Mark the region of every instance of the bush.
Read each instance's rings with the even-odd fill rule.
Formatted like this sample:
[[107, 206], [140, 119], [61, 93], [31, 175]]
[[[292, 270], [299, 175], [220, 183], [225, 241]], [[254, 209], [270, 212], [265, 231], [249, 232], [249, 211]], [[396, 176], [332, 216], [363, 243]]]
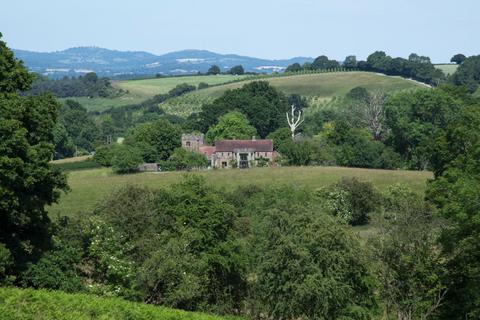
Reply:
[[97, 163], [103, 166], [108, 167], [112, 166], [113, 154], [114, 145], [102, 145], [100, 146], [99, 146], [95, 149], [95, 153], [93, 157], [93, 160]]
[[113, 169], [115, 173], [123, 174], [136, 172], [138, 171], [138, 167], [143, 161], [141, 153], [137, 148], [130, 146], [122, 146], [115, 149], [112, 161]]
[[254, 316], [272, 319], [365, 319], [373, 304], [371, 282], [366, 260], [360, 245], [353, 235], [340, 223], [334, 218], [320, 212], [315, 204], [316, 200], [308, 191], [295, 189], [291, 187], [273, 187], [260, 194], [252, 195], [245, 206], [251, 215], [253, 233], [248, 244], [251, 253], [252, 295], [251, 307]]
[[10, 275], [11, 268], [13, 267], [13, 260], [12, 256], [10, 252], [3, 243], [0, 243], [0, 285], [5, 285], [9, 284], [14, 280], [13, 276]]
[[29, 265], [27, 270], [21, 276], [23, 286], [60, 290], [68, 292], [79, 292], [85, 289], [82, 283], [82, 279], [77, 272], [76, 267], [80, 263], [82, 256], [82, 252], [78, 249], [71, 246], [57, 238], [54, 241], [54, 248], [50, 251], [45, 253], [37, 263]]
[[320, 190], [319, 195], [325, 202], [325, 206], [329, 212], [335, 216], [341, 217], [344, 221], [352, 225], [363, 225], [369, 223], [369, 214], [379, 208], [381, 201], [381, 196], [376, 190], [371, 182], [362, 182], [355, 178], [342, 178], [339, 182], [329, 187]]

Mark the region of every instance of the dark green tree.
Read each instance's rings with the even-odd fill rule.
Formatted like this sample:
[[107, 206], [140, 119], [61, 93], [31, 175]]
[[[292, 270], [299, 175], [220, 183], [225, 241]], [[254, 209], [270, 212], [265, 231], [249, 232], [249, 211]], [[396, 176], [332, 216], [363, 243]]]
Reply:
[[299, 63], [293, 63], [295, 64], [290, 65], [286, 68], [285, 72], [297, 72], [302, 71], [303, 68], [302, 67]]
[[256, 129], [252, 126], [250, 124], [245, 116], [239, 112], [230, 112], [220, 117], [218, 122], [215, 126], [210, 127], [205, 136], [207, 142], [213, 145], [216, 140], [233, 139], [250, 139], [257, 134]]
[[452, 76], [452, 80], [455, 85], [462, 85], [467, 86], [470, 92], [475, 92], [480, 84], [480, 55], [472, 56], [467, 58], [461, 63], [456, 71]]
[[0, 243], [4, 243], [13, 256], [17, 272], [22, 269], [27, 261], [37, 258], [41, 252], [49, 247], [51, 236], [51, 223], [44, 206], [54, 203], [58, 198], [61, 190], [66, 190], [67, 186], [65, 176], [51, 167], [49, 163], [54, 154], [54, 130], [59, 106], [53, 96], [47, 94], [35, 97], [21, 97], [17, 95], [18, 91], [28, 89], [31, 82], [31, 77], [19, 61], [15, 60], [13, 54], [7, 47], [5, 42], [0, 41]]
[[288, 110], [288, 103], [285, 96], [274, 88], [267, 81], [255, 81], [245, 85], [241, 88], [228, 91], [221, 97], [209, 104], [203, 105], [201, 113], [199, 115], [202, 132], [206, 132], [208, 128], [217, 123], [219, 117], [228, 112], [233, 111], [238, 111], [245, 115], [249, 121], [256, 129], [261, 138], [266, 137], [269, 133], [286, 124], [285, 112]]
[[452, 57], [450, 61], [454, 63], [459, 64], [463, 63], [467, 58], [465, 55], [460, 53], [461, 54], [457, 54]]
[[229, 72], [230, 74], [235, 75], [243, 75], [245, 73], [244, 69], [242, 65], [238, 65], [233, 67], [232, 67]]
[[220, 68], [216, 65], [213, 65], [208, 69], [207, 74], [212, 75], [216, 75], [221, 73], [221, 72]]

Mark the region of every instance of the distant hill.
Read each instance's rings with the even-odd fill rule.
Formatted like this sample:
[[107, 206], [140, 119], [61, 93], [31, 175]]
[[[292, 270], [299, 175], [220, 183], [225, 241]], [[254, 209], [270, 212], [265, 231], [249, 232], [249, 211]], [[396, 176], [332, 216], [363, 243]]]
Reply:
[[281, 60], [269, 60], [231, 54], [220, 54], [204, 50], [186, 50], [159, 55], [155, 55], [147, 52], [137, 51], [120, 51], [94, 47], [78, 47], [49, 53], [13, 49], [17, 58], [23, 60], [26, 66], [32, 71], [55, 78], [66, 76], [77, 76], [89, 72], [96, 72], [99, 76], [118, 77], [159, 74], [193, 74], [199, 72], [206, 72], [211, 65], [215, 64], [225, 71], [236, 65], [242, 65], [246, 71], [270, 73], [276, 71], [282, 71], [289, 65], [296, 62], [301, 63], [314, 61], [312, 58], [303, 57]]

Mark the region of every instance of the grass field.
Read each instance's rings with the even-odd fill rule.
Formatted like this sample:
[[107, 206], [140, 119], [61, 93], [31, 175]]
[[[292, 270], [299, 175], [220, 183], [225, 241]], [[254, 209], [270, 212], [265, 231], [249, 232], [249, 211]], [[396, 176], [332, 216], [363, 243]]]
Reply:
[[159, 307], [140, 303], [129, 302], [118, 298], [105, 298], [84, 294], [68, 294], [63, 292], [42, 290], [9, 288], [0, 288], [0, 320], [88, 320], [95, 319], [114, 320], [123, 319], [148, 320], [152, 319], [165, 320], [238, 320], [242, 318], [234, 317], [223, 317], [210, 315], [201, 313], [187, 312], [163, 307]]
[[436, 68], [442, 70], [445, 75], [450, 75], [454, 73], [457, 70], [458, 66], [457, 64], [439, 64], [435, 65]]
[[90, 98], [86, 97], [70, 98], [80, 103], [90, 111], [101, 111], [109, 108], [138, 103], [150, 98], [155, 95], [166, 93], [179, 84], [186, 83], [190, 85], [198, 86], [199, 83], [204, 82], [210, 85], [217, 85], [241, 79], [246, 76], [222, 75], [210, 75], [208, 76], [196, 76], [174, 77], [170, 77], [136, 80], [112, 81], [112, 85], [118, 89], [128, 90], [128, 93], [115, 98]]
[[[264, 78], [268, 82], [273, 86], [286, 94], [299, 94], [306, 97], [324, 100], [334, 97], [343, 97], [352, 89], [358, 86], [364, 87], [368, 90], [378, 90], [390, 92], [424, 86], [416, 82], [398, 77], [392, 77], [374, 73], [364, 72], [336, 72], [332, 73], [325, 73], [309, 74]], [[203, 103], [211, 101], [219, 97], [229, 89], [239, 88], [253, 80], [246, 80], [213, 87], [198, 91], [189, 93], [174, 99], [167, 101], [160, 105], [166, 112], [183, 116], [199, 111]]]
[[[278, 167], [274, 168], [257, 168], [245, 170], [214, 170], [197, 172], [206, 178], [208, 183], [225, 190], [232, 190], [240, 185], [256, 184], [261, 186], [273, 183], [292, 183], [297, 186], [315, 189], [336, 182], [343, 176], [353, 177], [372, 182], [379, 188], [399, 182], [408, 184], [419, 193], [423, 193], [427, 179], [433, 177], [430, 172], [407, 171], [395, 170], [379, 170], [333, 167]], [[67, 194], [63, 194], [59, 202], [48, 209], [50, 215], [53, 219], [61, 215], [73, 215], [92, 210], [99, 201], [117, 189], [128, 184], [145, 186], [155, 188], [169, 185], [180, 181], [184, 173], [180, 172], [150, 173], [141, 173], [129, 175], [116, 175], [108, 168], [95, 169], [69, 172], [68, 181], [72, 191]]]

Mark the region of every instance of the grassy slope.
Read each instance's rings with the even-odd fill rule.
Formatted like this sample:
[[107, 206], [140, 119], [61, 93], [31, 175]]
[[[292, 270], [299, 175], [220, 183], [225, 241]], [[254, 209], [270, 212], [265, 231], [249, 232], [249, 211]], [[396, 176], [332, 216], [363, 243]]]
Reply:
[[130, 93], [114, 98], [95, 98], [91, 99], [87, 97], [71, 98], [72, 99], [78, 101], [90, 111], [101, 111], [114, 106], [114, 107], [138, 103], [152, 97], [154, 95], [166, 93], [179, 84], [185, 83], [196, 86], [202, 82], [208, 83], [210, 85], [216, 85], [221, 84], [235, 80], [241, 79], [241, 76], [227, 75], [220, 75], [216, 76], [197, 76], [171, 77], [137, 80], [112, 81], [113, 87], [120, 89], [128, 90]]
[[[379, 188], [399, 182], [408, 184], [419, 193], [424, 193], [425, 181], [433, 176], [429, 172], [376, 170], [334, 167], [280, 167], [276, 168], [257, 168], [246, 170], [222, 170], [202, 171], [198, 173], [206, 177], [208, 183], [227, 190], [231, 190], [238, 186], [251, 184], [266, 185], [273, 183], [292, 183], [298, 186], [315, 189], [335, 182], [344, 176], [357, 177], [363, 180], [371, 181]], [[152, 173], [142, 173], [130, 175], [115, 175], [107, 168], [86, 170], [69, 172], [69, 184], [72, 190], [67, 194], [62, 195], [59, 203], [49, 208], [49, 213], [52, 218], [62, 215], [73, 215], [93, 209], [95, 205], [107, 195], [117, 189], [128, 184], [139, 185], [157, 188], [178, 182], [184, 173], [180, 172]]]
[[241, 319], [230, 317], [221, 317], [198, 313], [186, 312], [173, 309], [125, 301], [118, 298], [100, 298], [92, 295], [80, 294], [69, 294], [61, 292], [41, 290], [8, 288], [0, 288], [0, 320], [48, 320], [52, 319], [59, 320], [116, 319], [136, 319], [141, 320], [146, 319], [179, 320], [183, 319], [200, 320], [204, 320]]
[[[321, 100], [328, 100], [335, 96], [344, 96], [352, 89], [358, 86], [362, 86], [369, 90], [380, 90], [389, 92], [418, 87], [423, 85], [416, 82], [397, 77], [392, 77], [374, 73], [362, 72], [338, 72], [334, 73], [323, 73], [274, 77], [264, 79], [277, 89], [287, 94], [299, 94], [306, 97], [314, 97]], [[183, 96], [165, 102], [161, 106], [166, 112], [184, 116], [192, 112], [199, 111], [202, 104], [210, 101], [221, 96], [227, 90], [241, 87], [251, 80], [217, 86], [194, 92], [189, 93]]]
[[435, 65], [436, 68], [442, 70], [446, 76], [447, 75], [452, 74], [457, 70], [458, 66], [457, 64], [439, 64]]

